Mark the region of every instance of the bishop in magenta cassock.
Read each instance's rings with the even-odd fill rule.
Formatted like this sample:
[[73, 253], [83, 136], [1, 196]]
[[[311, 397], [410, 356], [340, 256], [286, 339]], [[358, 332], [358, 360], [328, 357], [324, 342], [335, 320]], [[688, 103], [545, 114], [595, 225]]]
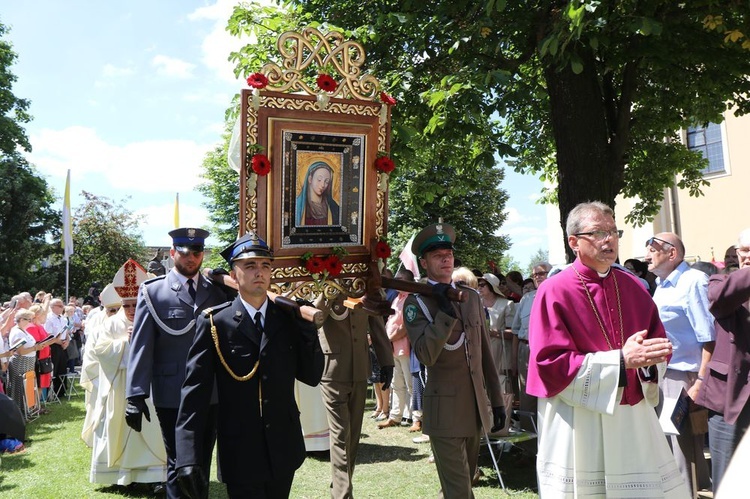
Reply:
[[539, 443], [537, 468], [540, 497], [662, 497], [687, 498], [691, 496], [680, 475], [654, 410], [658, 402], [658, 380], [664, 373], [671, 348], [653, 301], [634, 276], [611, 266], [617, 258], [619, 236], [611, 209], [601, 202], [579, 204], [569, 215], [566, 228], [569, 244], [578, 257], [574, 263], [540, 285], [532, 308], [529, 330], [530, 356], [527, 393], [538, 397]]

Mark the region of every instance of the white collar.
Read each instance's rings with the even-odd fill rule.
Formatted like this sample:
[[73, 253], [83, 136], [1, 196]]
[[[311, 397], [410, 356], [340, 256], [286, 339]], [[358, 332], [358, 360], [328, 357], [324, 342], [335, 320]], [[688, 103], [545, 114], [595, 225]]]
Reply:
[[268, 304], [268, 297], [258, 310], [247, 302], [240, 296], [241, 301], [246, 310], [254, 321], [255, 314], [259, 311], [261, 314], [262, 318], [261, 320], [264, 325], [265, 322], [266, 315]]
[[173, 273], [176, 278], [182, 286], [187, 286], [187, 280], [192, 278], [195, 288], [197, 289], [199, 278], [199, 273], [191, 277], [185, 276], [183, 275], [175, 269], [173, 269]]

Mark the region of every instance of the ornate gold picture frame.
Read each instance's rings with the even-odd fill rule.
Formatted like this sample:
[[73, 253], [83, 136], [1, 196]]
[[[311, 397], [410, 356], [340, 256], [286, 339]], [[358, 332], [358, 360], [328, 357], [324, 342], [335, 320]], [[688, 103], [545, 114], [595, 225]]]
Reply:
[[[309, 27], [301, 33], [283, 33], [277, 42], [282, 59], [281, 66], [270, 62], [259, 72], [269, 81], [264, 87], [244, 90], [241, 96], [241, 134], [242, 166], [240, 178], [240, 232], [255, 231], [268, 242], [275, 254], [273, 280], [277, 291], [301, 290], [298, 295], [309, 295], [312, 290], [325, 292], [331, 286], [352, 296], [364, 294], [364, 280], [370, 271], [373, 243], [385, 235], [387, 228], [387, 198], [388, 174], [375, 169], [375, 159], [389, 153], [390, 131], [390, 107], [378, 99], [378, 84], [375, 78], [360, 72], [365, 52], [358, 43], [343, 40], [339, 33], [324, 34]], [[340, 259], [342, 266], [334, 281], [309, 270], [304, 263], [312, 255], [326, 257], [334, 254]], [[312, 68], [325, 68], [326, 75], [338, 77], [334, 91], [316, 90], [307, 76]], [[270, 162], [270, 173], [258, 175], [252, 166], [254, 157], [261, 154]]]

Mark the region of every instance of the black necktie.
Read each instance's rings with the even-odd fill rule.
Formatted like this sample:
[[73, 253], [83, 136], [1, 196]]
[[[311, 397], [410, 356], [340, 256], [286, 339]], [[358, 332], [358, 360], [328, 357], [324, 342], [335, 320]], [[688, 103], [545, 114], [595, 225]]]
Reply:
[[255, 327], [257, 331], [259, 336], [259, 340], [261, 339], [264, 331], [262, 323], [262, 315], [260, 311], [259, 311], [255, 313], [254, 319]]
[[196, 295], [196, 291], [194, 287], [194, 282], [192, 278], [191, 278], [187, 280], [188, 290], [189, 294], [195, 303]]

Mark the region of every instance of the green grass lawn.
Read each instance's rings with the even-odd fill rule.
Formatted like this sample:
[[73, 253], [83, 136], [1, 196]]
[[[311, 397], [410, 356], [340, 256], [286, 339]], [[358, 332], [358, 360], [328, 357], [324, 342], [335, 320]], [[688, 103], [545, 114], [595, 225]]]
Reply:
[[[122, 487], [96, 485], [88, 482], [91, 450], [79, 439], [84, 415], [83, 394], [79, 394], [68, 401], [50, 406], [50, 413], [27, 425], [27, 451], [18, 455], [3, 456], [0, 465], [0, 497], [17, 499], [56, 498], [152, 497], [151, 491], [144, 487], [138, 487], [133, 490]], [[434, 464], [428, 463], [429, 444], [414, 444], [411, 439], [415, 436], [405, 428], [397, 427], [378, 430], [375, 422], [367, 416], [373, 408], [372, 400], [368, 402], [354, 480], [354, 495], [358, 498], [433, 498], [437, 496], [439, 484]], [[297, 472], [291, 494], [292, 498], [329, 498], [330, 466], [327, 453], [312, 453]], [[537, 497], [533, 463], [520, 460], [513, 453], [505, 453], [499, 461], [503, 478], [510, 494], [524, 499]], [[484, 476], [474, 491], [477, 498], [503, 497], [488, 451], [485, 446], [480, 457], [480, 463]], [[226, 498], [224, 486], [216, 480], [216, 470], [214, 461], [210, 498]]]

